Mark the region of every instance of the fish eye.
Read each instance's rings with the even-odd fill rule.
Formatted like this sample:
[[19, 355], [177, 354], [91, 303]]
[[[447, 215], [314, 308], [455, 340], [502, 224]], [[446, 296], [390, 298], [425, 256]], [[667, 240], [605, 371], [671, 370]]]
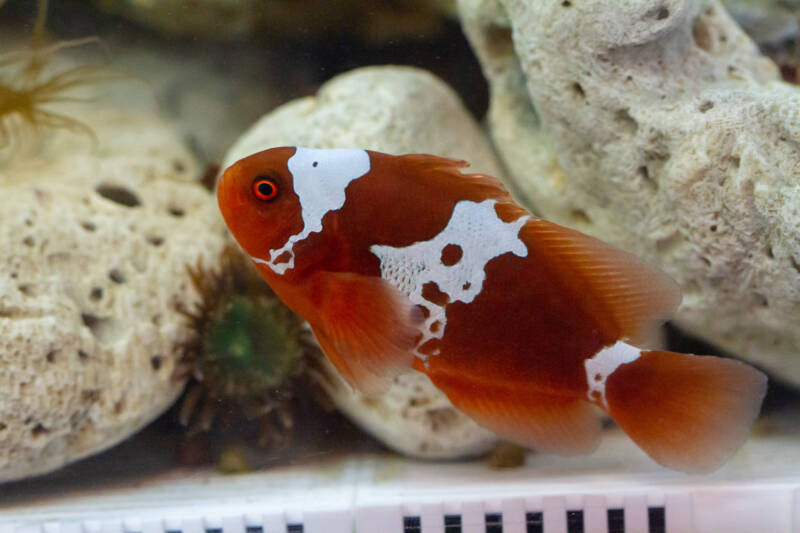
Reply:
[[254, 181], [252, 185], [252, 189], [253, 193], [259, 200], [267, 202], [274, 200], [278, 194], [278, 185], [274, 179], [262, 176], [258, 176]]

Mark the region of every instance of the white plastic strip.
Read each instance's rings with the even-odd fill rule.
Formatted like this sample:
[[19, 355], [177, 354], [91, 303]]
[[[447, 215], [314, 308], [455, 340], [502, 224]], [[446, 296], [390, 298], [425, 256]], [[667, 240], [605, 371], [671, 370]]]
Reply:
[[608, 533], [607, 514], [606, 498], [602, 495], [587, 495], [584, 500], [584, 533]]

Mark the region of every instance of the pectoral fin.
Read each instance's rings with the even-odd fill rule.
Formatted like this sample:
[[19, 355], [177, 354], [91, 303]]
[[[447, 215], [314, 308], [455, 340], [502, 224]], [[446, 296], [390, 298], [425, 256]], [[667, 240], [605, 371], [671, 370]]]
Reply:
[[381, 278], [348, 273], [324, 272], [318, 275], [318, 315], [311, 325], [320, 345], [333, 364], [348, 383], [364, 393], [375, 394], [384, 390], [393, 376], [406, 371], [413, 364], [413, 350], [420, 335], [419, 327], [423, 319], [421, 311], [406, 297]]

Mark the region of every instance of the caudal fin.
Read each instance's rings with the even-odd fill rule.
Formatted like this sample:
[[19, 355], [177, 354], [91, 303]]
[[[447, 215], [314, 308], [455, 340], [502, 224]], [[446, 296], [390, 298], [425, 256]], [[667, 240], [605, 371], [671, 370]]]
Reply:
[[659, 351], [645, 351], [633, 362], [620, 366], [606, 381], [606, 400], [609, 413], [619, 425], [646, 453], [663, 466], [687, 472], [710, 472], [721, 466], [746, 440], [751, 425], [757, 416], [766, 390], [766, 376], [748, 365], [734, 360], [710, 356], [697, 356]]

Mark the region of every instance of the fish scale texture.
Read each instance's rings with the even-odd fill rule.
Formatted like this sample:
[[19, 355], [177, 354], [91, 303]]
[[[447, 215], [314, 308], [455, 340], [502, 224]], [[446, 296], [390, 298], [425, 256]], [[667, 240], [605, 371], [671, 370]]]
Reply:
[[459, 0], [463, 25], [489, 79], [491, 94], [489, 124], [493, 140], [522, 199], [540, 215], [624, 248], [665, 271], [680, 283], [685, 298], [675, 320], [686, 329], [799, 385], [800, 379], [800, 203], [797, 175], [800, 166], [800, 90], [780, 81], [776, 66], [762, 55], [717, 1], [683, 0], [581, 1]]
[[[289, 102], [263, 117], [237, 141], [225, 158], [225, 166], [253, 153], [275, 146], [302, 146], [312, 148], [360, 148], [396, 154], [413, 153], [432, 153], [447, 157], [469, 160], [472, 164], [468, 171], [502, 176], [501, 169], [484, 134], [463, 106], [452, 89], [427, 72], [409, 67], [366, 67], [338, 76], [322, 86], [317, 95]], [[390, 447], [408, 455], [431, 458], [454, 458], [484, 453], [495, 444], [497, 437], [456, 410], [443, 393], [434, 387], [425, 375], [413, 371], [396, 377], [386, 393], [380, 396], [366, 398], [351, 390], [331, 368], [337, 379], [330, 393], [338, 408], [363, 428]]]
[[182, 390], [183, 383], [170, 379], [177, 356], [176, 344], [189, 336], [185, 318], [175, 310], [179, 303], [190, 307], [197, 298], [184, 267], [201, 259], [210, 267], [226, 241], [225, 230], [212, 195], [194, 182], [200, 170], [177, 137], [161, 120], [144, 112], [105, 109], [81, 115], [99, 136], [96, 150], [87, 138], [57, 132], [34, 158], [18, 157], [0, 167], [0, 419], [0, 481], [43, 473], [122, 441], [166, 409]]

